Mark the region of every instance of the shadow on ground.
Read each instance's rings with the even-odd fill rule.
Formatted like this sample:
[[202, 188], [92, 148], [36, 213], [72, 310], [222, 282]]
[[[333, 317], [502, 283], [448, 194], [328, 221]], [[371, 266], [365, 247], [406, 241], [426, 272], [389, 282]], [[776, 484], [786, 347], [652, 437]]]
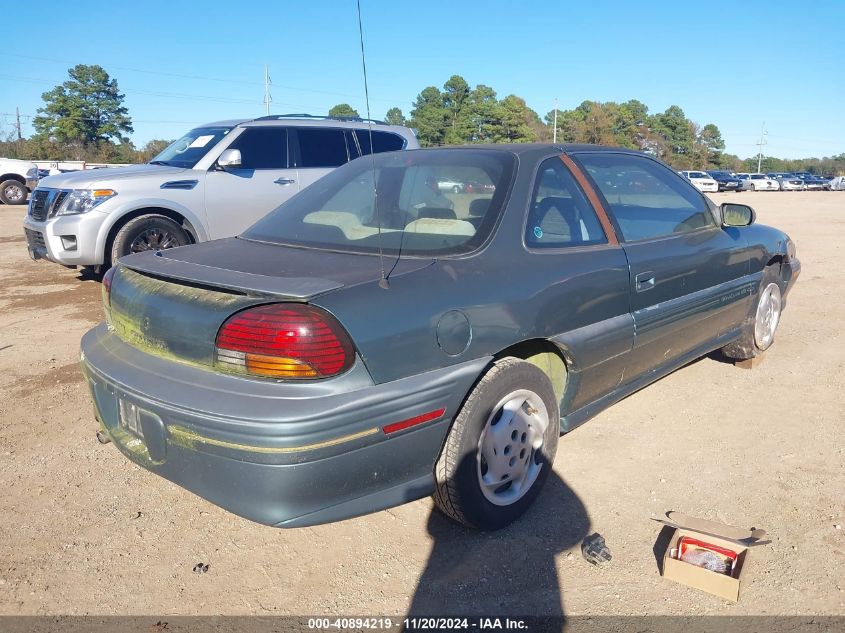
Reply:
[[563, 615], [563, 591], [555, 564], [555, 556], [579, 544], [588, 533], [590, 525], [586, 509], [574, 492], [552, 471], [535, 503], [521, 519], [501, 531], [482, 533], [457, 525], [435, 509], [429, 517], [427, 528], [434, 542], [433, 548], [425, 569], [421, 576], [409, 610], [409, 616], [487, 615]]

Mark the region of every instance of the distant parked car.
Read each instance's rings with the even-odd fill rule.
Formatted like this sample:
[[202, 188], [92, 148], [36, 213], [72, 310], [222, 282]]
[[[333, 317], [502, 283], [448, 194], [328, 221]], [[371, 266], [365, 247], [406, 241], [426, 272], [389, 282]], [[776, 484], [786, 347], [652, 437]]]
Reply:
[[750, 174], [744, 173], [735, 173], [733, 174], [740, 182], [740, 191], [747, 191], [752, 190], [752, 184], [750, 178]]
[[722, 170], [708, 170], [706, 173], [714, 180], [718, 183], [718, 191], [743, 191], [742, 185], [742, 181], [730, 172]]
[[771, 178], [764, 174], [754, 173], [756, 174], [740, 173], [736, 176], [742, 180], [747, 179], [750, 184], [749, 188], [753, 191], [775, 191], [780, 189], [779, 183], [775, 179]]
[[768, 173], [767, 176], [777, 181], [781, 191], [800, 191], [806, 189], [804, 181], [794, 174], [791, 173], [776, 172], [772, 173]]
[[443, 181], [438, 181], [437, 186], [439, 190], [444, 192], [459, 193], [466, 191], [466, 183], [450, 180], [445, 180]]
[[808, 172], [796, 172], [794, 175], [801, 179], [804, 183], [807, 190], [829, 190], [829, 179], [824, 178]]
[[834, 191], [845, 191], [845, 177], [841, 176], [838, 176], [831, 179], [829, 183], [829, 190]]
[[698, 189], [703, 192], [719, 192], [719, 183], [711, 177], [708, 173], [701, 171], [680, 171], [679, 173], [686, 178]]

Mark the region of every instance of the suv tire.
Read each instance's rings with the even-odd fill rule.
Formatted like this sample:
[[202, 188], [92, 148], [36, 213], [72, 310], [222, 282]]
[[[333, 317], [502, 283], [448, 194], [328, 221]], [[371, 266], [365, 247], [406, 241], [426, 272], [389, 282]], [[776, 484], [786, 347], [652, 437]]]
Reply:
[[177, 222], [165, 216], [156, 214], [148, 214], [134, 218], [121, 227], [114, 239], [110, 255], [110, 263], [115, 263], [119, 258], [132, 253], [150, 250], [159, 250], [186, 245], [190, 243], [190, 239], [187, 233]]

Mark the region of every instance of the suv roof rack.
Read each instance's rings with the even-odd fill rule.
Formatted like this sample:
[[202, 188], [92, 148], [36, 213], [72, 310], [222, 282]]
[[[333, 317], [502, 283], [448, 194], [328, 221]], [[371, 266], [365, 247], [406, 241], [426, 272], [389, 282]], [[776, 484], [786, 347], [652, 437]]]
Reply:
[[288, 113], [290, 114], [270, 115], [263, 116], [253, 119], [255, 121], [261, 121], [287, 119], [309, 119], [334, 120], [348, 122], [371, 122], [375, 124], [388, 125], [384, 121], [372, 119], [366, 119], [359, 116], [341, 117], [334, 117], [326, 115], [313, 115], [305, 113]]

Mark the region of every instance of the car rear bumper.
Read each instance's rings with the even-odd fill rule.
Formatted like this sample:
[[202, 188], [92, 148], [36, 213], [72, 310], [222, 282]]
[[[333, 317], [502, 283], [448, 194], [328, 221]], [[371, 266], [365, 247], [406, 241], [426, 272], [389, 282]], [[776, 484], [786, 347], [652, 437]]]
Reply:
[[[430, 494], [434, 489], [433, 468], [451, 421], [467, 393], [491, 359], [483, 358], [384, 384], [362, 384], [361, 375], [368, 376], [360, 361], [350, 373], [357, 377], [340, 377], [317, 383], [285, 384], [233, 376], [152, 356], [122, 342], [102, 324], [82, 337], [82, 367], [94, 400], [96, 413], [103, 429], [126, 458], [232, 512], [259, 523], [283, 527], [304, 526], [343, 519], [403, 503]], [[432, 412], [440, 414], [433, 420], [387, 436], [382, 427]], [[138, 407], [139, 435], [121, 421], [121, 409]]]

